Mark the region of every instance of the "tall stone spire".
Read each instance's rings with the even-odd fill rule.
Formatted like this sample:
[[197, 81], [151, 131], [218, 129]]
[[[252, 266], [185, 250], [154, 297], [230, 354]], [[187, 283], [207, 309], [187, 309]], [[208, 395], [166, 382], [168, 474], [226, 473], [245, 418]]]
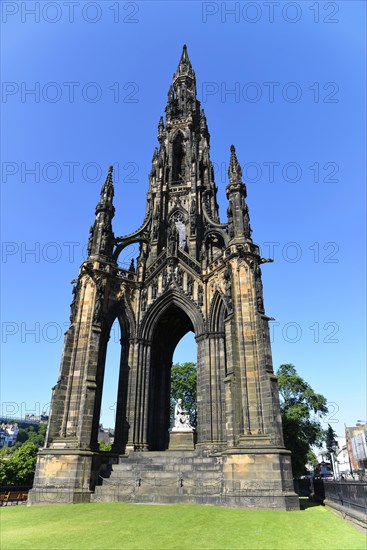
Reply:
[[184, 44], [183, 49], [176, 73], [174, 75], [174, 82], [179, 78], [186, 77], [193, 78], [191, 79], [195, 80], [195, 73], [193, 69], [188, 55], [187, 48], [186, 44]]
[[197, 118], [199, 115], [199, 103], [196, 98], [196, 81], [195, 74], [188, 56], [186, 44], [184, 45], [181, 57], [176, 71], [173, 76], [173, 81], [168, 92], [168, 100], [166, 109], [167, 121], [172, 119], [193, 118]]
[[90, 234], [88, 242], [88, 257], [92, 259], [96, 258], [111, 261], [114, 243], [114, 234], [112, 230], [112, 221], [115, 211], [113, 204], [114, 191], [113, 178], [112, 180], [113, 167], [110, 165], [105, 182], [102, 187], [100, 195], [100, 199], [95, 210], [95, 221], [93, 225], [90, 229]]
[[151, 207], [151, 244], [147, 262], [147, 266], [165, 249], [169, 248], [169, 237], [173, 234], [172, 223], [174, 219], [179, 236], [178, 247], [191, 255], [195, 260], [199, 260], [202, 249], [204, 234], [207, 230], [211, 219], [215, 222], [219, 222], [219, 217], [213, 168], [210, 158], [210, 136], [205, 115], [196, 96], [196, 82], [195, 73], [189, 58], [186, 45], [184, 45], [177, 69], [173, 76], [172, 84], [169, 89], [166, 110], [166, 121], [161, 117], [158, 124], [158, 139], [160, 146], [154, 153], [150, 175], [150, 188], [148, 193]]
[[230, 161], [228, 171], [229, 183], [226, 189], [226, 192], [229, 203], [227, 211], [228, 221], [228, 232], [230, 240], [236, 239], [236, 241], [251, 240], [251, 228], [249, 222], [249, 214], [248, 207], [245, 200], [247, 193], [245, 184], [242, 181], [242, 170], [237, 158], [236, 151], [234, 145], [231, 145], [230, 152], [231, 150]]
[[242, 184], [242, 170], [237, 158], [235, 147], [234, 145], [231, 145], [230, 150], [231, 152], [228, 173], [230, 184], [231, 185], [237, 184]]

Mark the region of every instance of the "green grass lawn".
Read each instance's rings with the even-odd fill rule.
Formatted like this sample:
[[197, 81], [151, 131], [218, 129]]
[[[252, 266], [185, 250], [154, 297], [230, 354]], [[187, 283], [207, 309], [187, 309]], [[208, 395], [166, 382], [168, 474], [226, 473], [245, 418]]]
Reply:
[[366, 540], [363, 534], [331, 512], [320, 506], [314, 506], [298, 512], [259, 511], [232, 509], [209, 506], [179, 505], [166, 506], [158, 505], [138, 505], [120, 503], [30, 507], [23, 506], [3, 507], [1, 511], [1, 550], [16, 549], [94, 549], [184, 550], [247, 549], [325, 549], [329, 550], [340, 549], [366, 549]]

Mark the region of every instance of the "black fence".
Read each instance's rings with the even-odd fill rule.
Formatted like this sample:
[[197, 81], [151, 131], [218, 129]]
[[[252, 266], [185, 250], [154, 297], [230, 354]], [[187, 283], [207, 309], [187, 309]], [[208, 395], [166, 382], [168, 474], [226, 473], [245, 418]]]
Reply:
[[326, 501], [335, 503], [344, 508], [349, 508], [354, 510], [363, 514], [367, 514], [367, 482], [361, 481], [351, 481], [347, 480], [335, 481], [326, 481], [318, 480], [314, 482], [314, 488], [315, 496], [322, 498]]

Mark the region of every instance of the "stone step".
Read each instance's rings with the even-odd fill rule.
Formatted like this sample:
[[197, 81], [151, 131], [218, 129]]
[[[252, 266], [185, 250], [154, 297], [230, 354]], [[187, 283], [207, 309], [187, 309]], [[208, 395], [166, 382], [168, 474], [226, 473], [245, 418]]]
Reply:
[[190, 464], [194, 465], [198, 464], [215, 465], [220, 465], [216, 459], [206, 458], [187, 458], [181, 459], [175, 458], [175, 460], [165, 459], [143, 459], [139, 460], [126, 458], [120, 460], [119, 465], [141, 464], [158, 465], [186, 464]]
[[121, 462], [127, 461], [148, 462], [158, 462], [162, 463], [166, 462], [185, 461], [194, 461], [196, 460], [209, 463], [218, 459], [214, 456], [210, 457], [201, 455], [197, 452], [185, 451], [166, 451], [164, 452], [133, 452], [126, 456], [120, 458]]
[[186, 483], [191, 483], [200, 484], [201, 482], [206, 484], [209, 483], [218, 483], [222, 478], [218, 475], [214, 476], [209, 473], [205, 473], [202, 475], [185, 475], [185, 472], [180, 475], [168, 476], [155, 476], [154, 474], [150, 474], [144, 475], [140, 474], [136, 477], [130, 477], [123, 474], [103, 481], [101, 484], [130, 484], [137, 483], [138, 479], [142, 483], [152, 483], [152, 482], [157, 484], [166, 482], [169, 483], [169, 482], [176, 483], [178, 479], [182, 480]]
[[135, 451], [129, 453], [128, 458], [136, 458], [134, 457], [143, 458], [149, 458], [153, 459], [155, 458], [176, 457], [196, 457], [200, 456], [199, 451], [172, 451], [166, 450], [168, 451], [153, 451], [141, 452]]
[[200, 484], [200, 482], [207, 483], [217, 483], [222, 479], [218, 474], [214, 475], [209, 472], [205, 472], [198, 474], [188, 474], [184, 472], [180, 473], [179, 477], [176, 472], [174, 475], [161, 475], [157, 476], [154, 472], [140, 473], [136, 476], [130, 476], [123, 472], [115, 476], [108, 478], [102, 478], [101, 483], [105, 485], [128, 484], [135, 484], [138, 478], [142, 483], [146, 482], [153, 482], [158, 484], [165, 481], [169, 482], [176, 483], [178, 479], [182, 479], [186, 483], [190, 483]]
[[106, 496], [102, 496], [96, 497], [92, 494], [91, 502], [97, 503], [102, 502], [126, 502], [144, 504], [190, 504], [213, 505], [222, 505], [220, 495], [207, 495], [200, 497], [197, 495], [148, 495], [146, 496], [142, 495], [138, 498], [133, 495], [113, 495], [112, 499]]
[[205, 456], [197, 451], [168, 451], [164, 452], [134, 452], [125, 457], [120, 458], [119, 464], [112, 465], [109, 477], [100, 479], [102, 484], [97, 486], [92, 500], [96, 502], [123, 501], [152, 503], [157, 502], [166, 503], [193, 502], [214, 503], [219, 497], [222, 488], [221, 479], [222, 465], [215, 456], [211, 457]]
[[195, 467], [199, 466], [206, 467], [215, 467], [219, 468], [221, 467], [217, 462], [213, 461], [209, 461], [205, 462], [197, 460], [195, 461], [180, 460], [172, 461], [150, 461], [152, 462], [144, 461], [132, 461], [128, 460], [130, 461], [119, 462], [116, 466], [128, 468], [139, 466], [144, 467], [154, 467], [163, 469], [164, 467], [171, 468], [177, 467], [183, 465], [190, 467]]
[[185, 481], [179, 485], [176, 482], [170, 483], [155, 484], [151, 483], [143, 483], [138, 486], [134, 484], [132, 485], [128, 485], [102, 486], [97, 486], [95, 489], [95, 494], [96, 498], [104, 496], [106, 498], [116, 494], [135, 494], [141, 496], [141, 495], [160, 494], [168, 494], [172, 495], [181, 494], [192, 494], [201, 495], [220, 494], [220, 490], [221, 488], [219, 483], [196, 484], [192, 483], [185, 483]]
[[113, 465], [112, 472], [117, 472], [124, 471], [128, 472], [141, 471], [154, 471], [158, 472], [160, 471], [164, 472], [191, 471], [207, 471], [218, 472], [222, 470], [217, 465], [189, 464], [179, 463], [170, 465], [147, 464], [125, 464]]

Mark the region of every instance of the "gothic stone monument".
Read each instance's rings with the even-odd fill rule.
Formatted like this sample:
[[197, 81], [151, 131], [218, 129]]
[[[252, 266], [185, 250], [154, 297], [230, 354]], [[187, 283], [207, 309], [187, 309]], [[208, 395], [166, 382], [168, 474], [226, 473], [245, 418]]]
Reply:
[[[146, 215], [141, 227], [130, 235], [115, 237], [112, 227], [114, 186], [112, 167], [108, 172], [95, 213], [95, 221], [90, 230], [87, 260], [82, 264], [73, 292], [69, 328], [66, 333], [59, 377], [54, 388], [45, 448], [39, 453], [34, 485], [29, 498], [29, 504], [70, 503], [107, 500], [139, 502], [188, 502], [289, 510], [298, 508], [298, 499], [293, 490], [290, 452], [284, 448], [276, 377], [273, 372], [267, 316], [264, 307], [260, 264], [266, 262], [252, 240], [245, 186], [234, 146], [231, 146], [227, 189], [227, 221], [220, 223], [213, 169], [209, 154], [210, 140], [206, 117], [197, 99], [195, 75], [185, 45], [168, 96], [165, 121], [162, 116], [158, 125], [158, 146], [154, 152], [149, 180]], [[188, 331], [194, 332], [197, 345], [197, 436], [195, 445], [186, 450], [170, 446], [170, 373], [174, 349]], [[122, 334], [114, 445], [111, 453], [100, 453], [97, 440], [106, 354], [111, 326], [117, 317]], [[141, 243], [136, 268], [120, 269], [117, 263], [120, 253], [131, 243]]]

